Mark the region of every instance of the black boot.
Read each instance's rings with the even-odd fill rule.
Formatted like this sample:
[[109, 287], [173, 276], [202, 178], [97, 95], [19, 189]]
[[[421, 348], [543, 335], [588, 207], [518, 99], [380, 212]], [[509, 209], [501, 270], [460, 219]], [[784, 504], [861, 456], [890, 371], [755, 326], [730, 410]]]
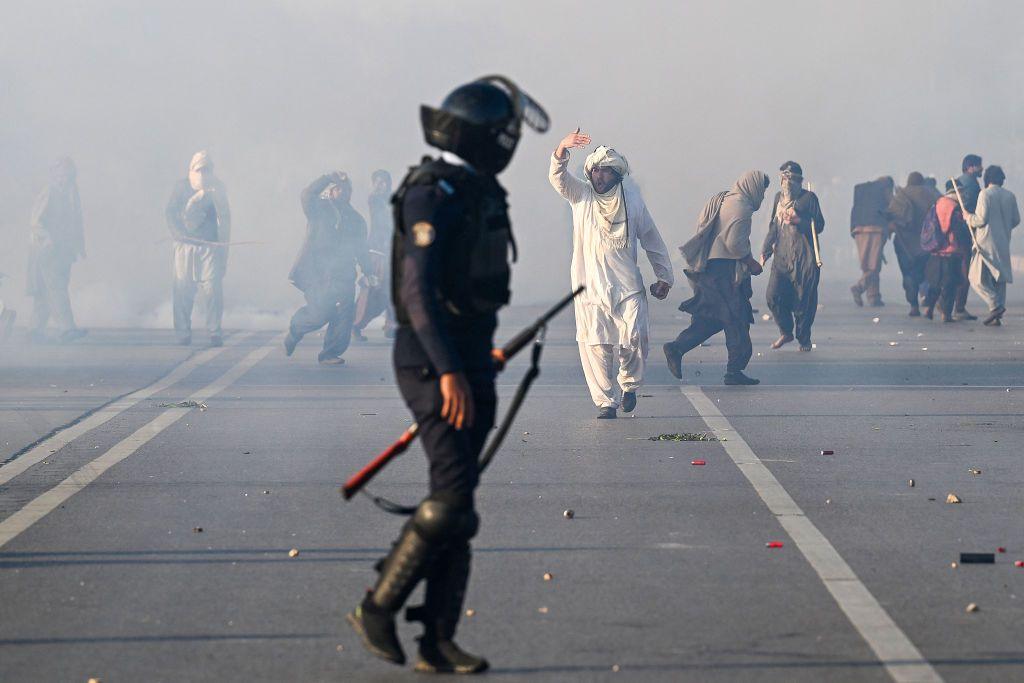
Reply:
[[756, 385], [760, 383], [760, 380], [750, 377], [739, 371], [726, 373], [723, 380], [725, 385]]
[[372, 592], [368, 592], [361, 604], [352, 612], [347, 615], [346, 619], [362, 640], [365, 648], [373, 655], [402, 666], [407, 660], [397, 637], [394, 614], [377, 606], [373, 601]]
[[663, 349], [666, 359], [667, 364], [671, 374], [678, 379], [682, 379], [682, 358], [683, 354], [679, 353], [671, 342], [663, 344]]
[[462, 609], [469, 576], [471, 555], [469, 542], [459, 540], [452, 543], [434, 564], [432, 573], [428, 576], [424, 606], [408, 609], [406, 617], [408, 621], [421, 621], [424, 625], [424, 633], [419, 640], [419, 659], [414, 669], [421, 672], [466, 674], [483, 672], [490, 666], [486, 659], [463, 651], [453, 640]]
[[395, 631], [394, 616], [403, 605], [417, 584], [424, 576], [437, 555], [436, 546], [423, 537], [417, 528], [415, 519], [407, 522], [388, 556], [380, 564], [380, 575], [376, 585], [354, 612], [346, 618], [362, 639], [365, 647], [371, 654], [397, 664], [404, 664], [406, 659]]

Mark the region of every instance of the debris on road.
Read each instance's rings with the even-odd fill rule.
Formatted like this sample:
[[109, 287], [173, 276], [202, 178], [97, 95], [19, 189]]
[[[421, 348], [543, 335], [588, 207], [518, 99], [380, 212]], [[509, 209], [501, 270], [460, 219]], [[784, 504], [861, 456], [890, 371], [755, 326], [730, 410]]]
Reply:
[[547, 582], [552, 580], [554, 576], [550, 573], [546, 572], [543, 575], [543, 580]]
[[968, 553], [960, 552], [960, 562], [963, 564], [994, 564], [995, 559], [993, 553]]
[[705, 432], [683, 432], [685, 433], [660, 434], [660, 435], [648, 437], [648, 440], [655, 441], [694, 442], [704, 442], [719, 441], [719, 439]]
[[832, 455], [834, 454], [834, 450], [828, 449], [823, 449], [821, 450], [820, 451], [820, 455]]
[[880, 318], [878, 317], [874, 317], [872, 320], [873, 323], [877, 324], [880, 322]]
[[158, 407], [163, 408], [198, 408], [202, 411], [206, 411], [208, 407], [206, 403], [189, 399], [173, 403], [164, 403], [158, 404]]
[[966, 608], [966, 612], [971, 613], [979, 611], [979, 606], [975, 603], [969, 603]]
[[465, 610], [465, 616], [468, 617], [472, 617], [476, 614], [475, 609], [469, 608]]
[[909, 479], [908, 482], [908, 487], [912, 487], [911, 488], [915, 487], [915, 480], [913, 479]]
[[612, 672], [617, 673], [620, 671], [620, 667], [618, 664], [614, 664], [611, 668]]
[[288, 552], [288, 556], [291, 558], [297, 557], [299, 554], [299, 550], [294, 548], [293, 548]]
[[1004, 547], [997, 547], [997, 553], [1004, 554], [1002, 553], [1006, 553], [1006, 548]]
[[946, 503], [951, 504], [958, 504], [962, 503], [962, 499], [961, 499], [954, 493], [949, 493], [946, 499]]
[[204, 529], [201, 527], [193, 527], [192, 531], [194, 532], [192, 533], [203, 533]]
[[831, 505], [832, 501], [831, 502], [831, 498], [827, 498], [825, 501], [826, 506], [827, 505]]
[[771, 320], [771, 315], [767, 313], [766, 313], [761, 316], [762, 320], [766, 322]]
[[1018, 560], [1014, 562], [1014, 566], [1020, 568], [1024, 568], [1024, 560]]
[[784, 546], [783, 542], [779, 541], [771, 541], [764, 544], [768, 548], [780, 548]]
[[976, 476], [981, 474], [981, 470], [973, 467], [968, 469], [969, 473]]
[[896, 341], [891, 341], [888, 343], [890, 347], [893, 347], [898, 346], [898, 342]]
[[567, 519], [573, 519], [574, 517], [574, 511], [571, 509], [566, 509], [563, 513], [563, 517]]
[[547, 614], [549, 610], [547, 606], [543, 606], [538, 608], [538, 612], [542, 614]]
[[955, 562], [951, 562], [951, 567], [952, 569], [956, 569], [958, 567], [958, 563], [954, 561]]
[[270, 490], [263, 490], [263, 494], [268, 495], [271, 493]]
[[705, 466], [706, 464], [706, 460], [696, 459], [691, 461], [691, 465], [698, 466]]

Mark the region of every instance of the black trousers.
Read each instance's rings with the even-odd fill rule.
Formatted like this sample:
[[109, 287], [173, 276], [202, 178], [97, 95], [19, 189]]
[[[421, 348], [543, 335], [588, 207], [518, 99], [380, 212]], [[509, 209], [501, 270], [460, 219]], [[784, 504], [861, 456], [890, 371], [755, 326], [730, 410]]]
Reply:
[[290, 335], [297, 340], [301, 340], [303, 336], [327, 326], [322, 350], [319, 355], [320, 359], [339, 357], [346, 351], [350, 343], [355, 310], [355, 299], [354, 282], [350, 286], [340, 285], [314, 287], [304, 292], [307, 304], [295, 312], [290, 323]]
[[919, 293], [921, 284], [926, 281], [925, 271], [930, 257], [928, 253], [920, 253], [915, 256], [910, 254], [902, 245], [898, 238], [893, 243], [902, 277], [902, 284], [907, 302], [914, 308], [918, 307]]
[[424, 368], [396, 368], [396, 375], [400, 392], [419, 426], [419, 437], [428, 458], [431, 498], [446, 499], [450, 503], [472, 505], [473, 494], [478, 482], [478, 458], [495, 421], [496, 405], [495, 381], [493, 372], [468, 372], [467, 377], [473, 394], [475, 419], [471, 429], [456, 430], [441, 417], [442, 399], [437, 375]]
[[683, 354], [696, 347], [717, 333], [724, 330], [728, 355], [727, 372], [732, 373], [741, 371], [747, 367], [752, 355], [752, 345], [749, 331], [750, 323], [743, 321], [730, 321], [727, 325], [719, 320], [693, 314], [690, 326], [681, 332], [671, 344], [679, 352]]
[[[811, 342], [811, 330], [815, 319], [818, 302], [818, 287], [819, 273], [816, 268], [812, 273], [797, 274], [785, 273], [772, 270], [766, 294], [767, 304], [782, 335], [794, 335], [802, 346], [809, 346]], [[798, 283], [793, 281], [795, 277], [800, 277], [803, 281]]]
[[963, 281], [964, 256], [960, 255], [946, 256], [933, 256], [929, 259], [926, 270], [929, 289], [924, 302], [926, 308], [933, 308], [938, 300], [940, 310], [948, 316], [952, 314], [957, 297], [958, 291]]

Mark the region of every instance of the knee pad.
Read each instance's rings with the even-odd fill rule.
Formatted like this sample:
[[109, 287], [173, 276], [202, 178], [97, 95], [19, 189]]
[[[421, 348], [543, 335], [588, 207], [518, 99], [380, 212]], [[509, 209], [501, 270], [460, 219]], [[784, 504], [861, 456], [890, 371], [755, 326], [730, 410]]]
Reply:
[[447, 501], [427, 498], [418, 507], [413, 517], [412, 522], [418, 533], [426, 540], [436, 542], [443, 542], [456, 539], [467, 540], [475, 536], [479, 525], [479, 518], [471, 506], [457, 505]]

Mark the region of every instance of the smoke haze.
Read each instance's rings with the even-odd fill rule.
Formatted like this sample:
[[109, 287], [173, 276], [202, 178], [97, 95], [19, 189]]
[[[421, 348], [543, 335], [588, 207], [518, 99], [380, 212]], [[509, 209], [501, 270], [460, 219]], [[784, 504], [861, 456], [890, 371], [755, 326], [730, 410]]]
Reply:
[[[77, 162], [88, 258], [73, 269], [71, 295], [80, 326], [170, 326], [171, 250], [163, 213], [174, 182], [185, 176], [192, 153], [208, 148], [232, 203], [233, 239], [264, 244], [233, 247], [225, 283], [226, 325], [280, 326], [302, 298], [286, 279], [306, 228], [298, 194], [310, 180], [331, 169], [346, 170], [354, 180], [353, 205], [365, 216], [371, 171], [386, 167], [397, 180], [425, 152], [417, 115], [420, 103], [436, 104], [456, 85], [488, 73], [507, 74], [546, 107], [554, 126], [544, 137], [525, 129], [516, 158], [500, 179], [508, 189], [521, 258], [513, 276], [516, 303], [548, 301], [567, 289], [570, 245], [568, 209], [547, 183], [548, 157], [562, 135], [579, 127], [625, 154], [671, 252], [690, 235], [703, 202], [751, 167], [769, 172], [777, 190], [777, 167], [788, 158], [799, 161], [821, 197], [829, 225], [822, 239], [827, 261], [826, 284], [838, 284], [856, 269], [847, 223], [854, 184], [886, 173], [902, 184], [911, 169], [944, 178], [959, 173], [961, 156], [972, 151], [1005, 168], [1008, 188], [1019, 192], [1024, 172], [1023, 4], [988, 2], [586, 2], [366, 2], [286, 1], [141, 3], [94, 0], [88, 3], [10, 2], [0, 33], [0, 107], [5, 121], [0, 134], [0, 270], [11, 275], [0, 290], [7, 305], [28, 311], [24, 280], [31, 206], [55, 157], [68, 154]], [[754, 220], [761, 236], [768, 220], [763, 209]]]

